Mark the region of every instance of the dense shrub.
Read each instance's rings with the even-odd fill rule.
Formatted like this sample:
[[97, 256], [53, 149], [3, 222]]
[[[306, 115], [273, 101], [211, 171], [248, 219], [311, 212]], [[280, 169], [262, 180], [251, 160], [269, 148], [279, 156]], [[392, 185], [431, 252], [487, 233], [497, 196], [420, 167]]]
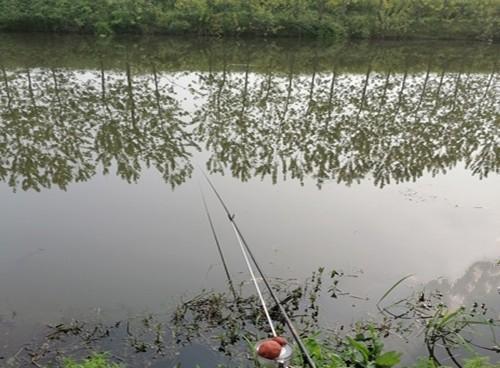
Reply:
[[219, 35], [250, 34], [268, 36], [296, 36], [368, 38], [415, 38], [500, 40], [500, 0], [0, 0], [0, 29], [19, 31], [69, 32], [104, 34], [119, 33], [188, 33]]

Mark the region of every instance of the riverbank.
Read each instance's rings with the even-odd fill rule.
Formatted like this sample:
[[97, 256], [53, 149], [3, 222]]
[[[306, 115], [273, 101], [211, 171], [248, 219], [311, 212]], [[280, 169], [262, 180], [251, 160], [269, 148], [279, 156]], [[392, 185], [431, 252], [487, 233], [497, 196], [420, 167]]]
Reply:
[[167, 1], [153, 0], [118, 0], [114, 1], [96, 0], [79, 0], [75, 1], [51, 0], [23, 3], [21, 7], [18, 0], [0, 0], [0, 31], [14, 31], [80, 33], [105, 35], [126, 33], [147, 34], [160, 34], [237, 35], [328, 38], [355, 39], [462, 39], [496, 41], [500, 40], [500, 0], [464, 0], [442, 1], [404, 0], [360, 0], [356, 1], [342, 0], [295, 0], [291, 1], [277, 0], [268, 1], [246, 0], [171, 0]]
[[[456, 294], [450, 289], [437, 290], [431, 283], [413, 290], [406, 287], [409, 276], [403, 277], [395, 283], [380, 297], [371, 301], [345, 290], [352, 276], [336, 270], [326, 271], [321, 267], [302, 283], [295, 280], [271, 280], [271, 284], [288, 315], [301, 335], [303, 344], [318, 368], [439, 368], [499, 368], [496, 336], [500, 327], [495, 305], [484, 302], [485, 298], [472, 302], [467, 297], [461, 305], [452, 300]], [[255, 368], [253, 352], [257, 342], [268, 337], [271, 332], [256, 295], [242, 284], [231, 291], [203, 291], [177, 303], [172, 311], [158, 313], [146, 312], [116, 320], [116, 314], [110, 320], [103, 311], [78, 319], [61, 320], [39, 328], [30, 340], [3, 357], [9, 368], [19, 368], [29, 366], [71, 368], [203, 367], [230, 367]], [[377, 312], [352, 319], [350, 323], [326, 322], [324, 313], [333, 307], [338, 312], [344, 302], [350, 304], [351, 313], [358, 303], [375, 303]], [[291, 367], [303, 367], [299, 348], [286, 328], [285, 319], [272, 307], [271, 313], [277, 333], [287, 338], [294, 351]], [[492, 261], [487, 267], [497, 267]]]

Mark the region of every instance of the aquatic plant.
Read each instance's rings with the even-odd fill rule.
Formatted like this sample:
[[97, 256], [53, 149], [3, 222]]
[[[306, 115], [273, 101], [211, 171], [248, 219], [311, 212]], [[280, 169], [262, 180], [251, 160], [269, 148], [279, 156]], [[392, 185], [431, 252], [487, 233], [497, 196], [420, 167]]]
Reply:
[[[400, 361], [401, 353], [394, 351], [384, 351], [384, 345], [381, 338], [380, 333], [374, 325], [368, 324], [362, 329], [354, 331], [354, 335], [346, 337], [333, 346], [328, 344], [325, 340], [321, 340], [314, 336], [310, 336], [305, 340], [306, 345], [318, 367], [319, 368], [340, 368], [344, 367], [363, 368], [367, 367], [380, 368], [389, 368], [397, 365]], [[296, 365], [300, 364], [300, 357], [296, 357], [295, 362]]]
[[[427, 347], [427, 357], [425, 350], [418, 354], [422, 357], [415, 368], [436, 368], [445, 363], [460, 368], [499, 368], [480, 356], [487, 349], [491, 354], [500, 353], [496, 337], [500, 323], [486, 305], [480, 303], [453, 308], [447, 305], [446, 297], [436, 290], [417, 290], [405, 296], [400, 294], [393, 301], [395, 290], [403, 283], [403, 279], [388, 290], [379, 300], [380, 314], [367, 319], [360, 319], [351, 324], [332, 327], [320, 322], [319, 317], [328, 300], [335, 302], [340, 298], [359, 298], [342, 290], [345, 275], [336, 269], [328, 273], [320, 267], [304, 284], [291, 280], [272, 280], [273, 286], [304, 340], [308, 349], [319, 368], [388, 368], [397, 365], [402, 355], [398, 348], [385, 349], [392, 336]], [[268, 337], [270, 332], [257, 297], [246, 290], [247, 285], [243, 283], [232, 291], [224, 292], [207, 291], [179, 303], [173, 314], [147, 314], [112, 323], [85, 321], [72, 321], [51, 326], [30, 344], [24, 346], [16, 356], [7, 360], [7, 367], [21, 367], [31, 364], [41, 367], [61, 361], [60, 356], [82, 359], [96, 351], [113, 351], [113, 359], [126, 363], [128, 367], [143, 367], [153, 360], [175, 365], [175, 354], [187, 346], [202, 346], [240, 367], [251, 367], [255, 342]], [[275, 306], [270, 309], [279, 334], [286, 333], [284, 323]], [[294, 358], [296, 365], [302, 361], [298, 355]]]
[[456, 367], [462, 367], [456, 352], [462, 349], [475, 356], [477, 350], [500, 353], [500, 346], [497, 341], [497, 330], [500, 325], [500, 320], [488, 314], [489, 310], [488, 306], [484, 303], [473, 302], [471, 306], [460, 305], [454, 308], [447, 304], [442, 293], [437, 290], [428, 291], [424, 290], [419, 290], [404, 298], [399, 298], [395, 301], [384, 306], [381, 305], [388, 296], [405, 278], [403, 278], [387, 291], [379, 301], [377, 305], [380, 311], [387, 319], [386, 329], [392, 331], [400, 333], [416, 333], [422, 335], [430, 360], [436, 364], [441, 365], [438, 355], [438, 350], [442, 350]]
[[[500, 363], [494, 364], [490, 363], [490, 359], [487, 357], [476, 356], [476, 357], [464, 360], [463, 368], [500, 368]], [[434, 360], [425, 358], [420, 358], [414, 365], [409, 368], [438, 368], [440, 367], [445, 368], [449, 368], [449, 366], [439, 365]]]
[[120, 364], [110, 362], [107, 354], [103, 353], [94, 353], [88, 358], [80, 362], [75, 361], [71, 358], [64, 359], [63, 367], [66, 368], [123, 368], [124, 366]]
[[[366, 363], [353, 364], [341, 358], [339, 354], [330, 350], [330, 348], [321, 345], [314, 337], [310, 337], [307, 341], [308, 347], [314, 354], [315, 362], [318, 368], [343, 368], [348, 367], [371, 368], [387, 368], [392, 367], [399, 362], [399, 353], [392, 352], [384, 353], [374, 360]], [[125, 368], [127, 364], [119, 364], [110, 362], [106, 353], [95, 353], [88, 358], [80, 361], [68, 357], [64, 358], [63, 368]], [[463, 368], [499, 368], [500, 364], [491, 364], [488, 358], [480, 356], [465, 360]], [[448, 366], [438, 365], [434, 362], [425, 358], [421, 358], [413, 365], [408, 368], [449, 368]], [[303, 365], [297, 357], [293, 363], [295, 368]], [[223, 368], [227, 366], [218, 363], [217, 368]], [[196, 368], [204, 368], [204, 365], [196, 365]], [[360, 350], [366, 354], [365, 347]], [[354, 349], [360, 349], [359, 345]]]

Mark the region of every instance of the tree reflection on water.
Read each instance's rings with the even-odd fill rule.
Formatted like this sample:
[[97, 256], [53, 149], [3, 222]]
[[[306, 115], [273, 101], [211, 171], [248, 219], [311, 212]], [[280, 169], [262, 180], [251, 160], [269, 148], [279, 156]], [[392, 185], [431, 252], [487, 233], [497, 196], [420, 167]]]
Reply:
[[280, 178], [314, 179], [319, 187], [329, 179], [350, 185], [369, 178], [377, 186], [416, 180], [427, 172], [437, 176], [462, 163], [474, 175], [481, 178], [500, 171], [500, 127], [498, 121], [498, 87], [494, 54], [486, 52], [481, 60], [456, 57], [468, 49], [446, 50], [436, 55], [418, 47], [401, 49], [374, 47], [362, 55], [336, 48], [326, 49], [310, 48], [302, 52], [269, 46], [259, 53], [253, 50], [214, 45], [202, 63], [196, 60], [199, 51], [173, 48], [171, 55], [164, 56], [165, 50], [150, 50], [141, 58], [124, 51], [107, 60], [102, 54], [90, 56], [91, 66], [85, 68], [58, 66], [26, 66], [25, 62], [8, 59], [0, 72], [0, 179], [14, 189], [39, 190], [53, 186], [66, 189], [70, 183], [88, 180], [98, 173], [115, 170], [117, 175], [130, 182], [138, 181], [143, 168], [155, 167], [171, 186], [184, 183], [193, 171], [192, 154], [201, 147], [208, 152], [206, 166], [210, 172], [227, 172], [243, 181], [255, 177], [270, 177], [275, 184]]

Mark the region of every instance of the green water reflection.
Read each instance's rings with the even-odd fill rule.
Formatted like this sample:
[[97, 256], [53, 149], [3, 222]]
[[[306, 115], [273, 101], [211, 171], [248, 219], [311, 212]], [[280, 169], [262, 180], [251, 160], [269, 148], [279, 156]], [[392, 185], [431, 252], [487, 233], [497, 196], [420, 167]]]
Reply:
[[381, 187], [392, 182], [414, 181], [426, 173], [441, 174], [461, 163], [473, 174], [481, 178], [500, 171], [500, 132], [497, 66], [499, 47], [494, 45], [428, 44], [401, 45], [397, 44], [317, 45], [283, 42], [162, 39], [101, 41], [87, 38], [1, 36], [0, 41], [0, 179], [14, 189], [40, 190], [54, 186], [65, 189], [72, 183], [88, 180], [97, 174], [112, 171], [129, 182], [137, 182], [144, 167], [155, 167], [169, 185], [178, 186], [190, 178], [198, 151], [203, 150], [204, 163], [210, 172], [226, 172], [244, 181], [256, 176], [273, 180], [314, 178], [318, 185], [330, 180], [350, 184], [366, 179]]

